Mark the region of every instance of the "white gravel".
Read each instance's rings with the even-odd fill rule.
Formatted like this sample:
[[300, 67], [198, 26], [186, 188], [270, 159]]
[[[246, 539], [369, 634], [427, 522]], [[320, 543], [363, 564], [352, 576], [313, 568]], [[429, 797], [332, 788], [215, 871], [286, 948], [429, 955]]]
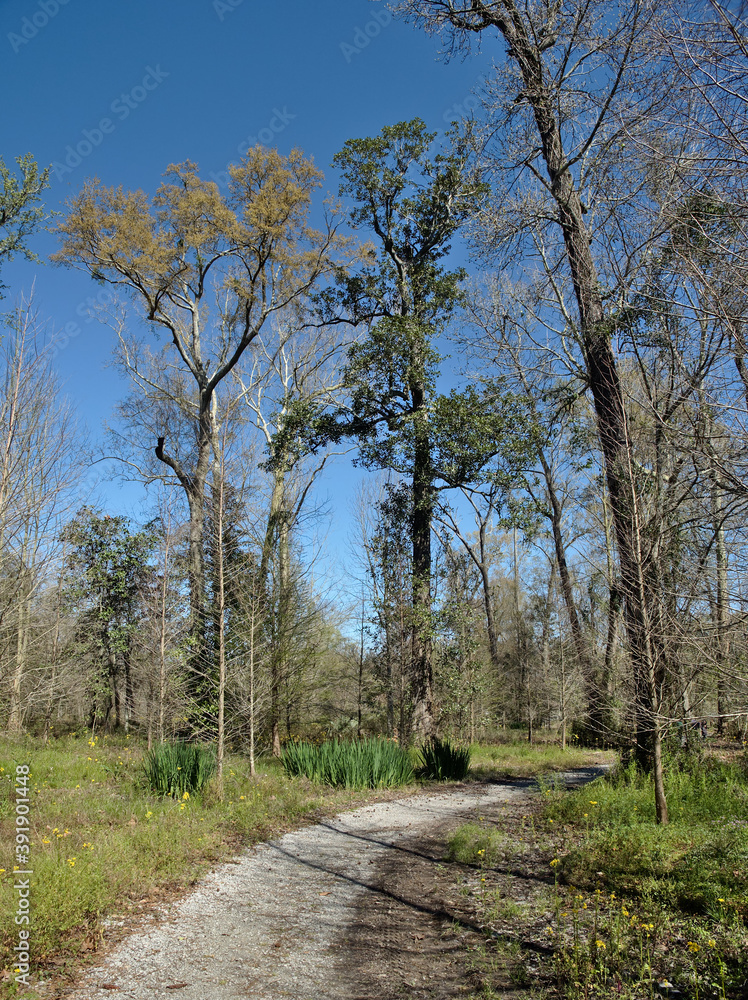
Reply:
[[[342, 970], [339, 943], [370, 886], [367, 875], [384, 856], [447, 819], [474, 818], [483, 806], [527, 795], [524, 787], [499, 784], [486, 784], [370, 805], [257, 846], [209, 874], [190, 895], [166, 909], [164, 922], [144, 927], [116, 947], [101, 966], [88, 971], [81, 985], [65, 996], [70, 1000], [181, 998], [185, 1000], [281, 1000], [316, 1000], [355, 997], [355, 985]], [[403, 864], [407, 864], [407, 853], [401, 854]]]

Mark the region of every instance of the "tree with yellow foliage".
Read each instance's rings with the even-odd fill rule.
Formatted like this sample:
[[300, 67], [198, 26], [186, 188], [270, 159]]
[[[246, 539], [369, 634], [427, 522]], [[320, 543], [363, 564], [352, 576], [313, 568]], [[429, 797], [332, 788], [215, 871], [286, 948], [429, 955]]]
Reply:
[[[120, 361], [137, 388], [140, 399], [130, 430], [140, 428], [141, 469], [156, 456], [162, 472], [183, 488], [190, 516], [189, 565], [192, 670], [196, 676], [206, 670], [204, 631], [206, 608], [204, 525], [206, 494], [217, 449], [220, 421], [218, 390], [273, 314], [302, 303], [308, 292], [338, 266], [337, 258], [344, 242], [338, 235], [336, 217], [328, 215], [323, 231], [310, 228], [308, 218], [313, 192], [320, 187], [322, 175], [297, 149], [286, 156], [259, 146], [229, 168], [230, 184], [225, 196], [214, 182], [203, 180], [191, 161], [169, 166], [155, 195], [107, 187], [92, 179], [68, 205], [67, 217], [56, 227], [63, 246], [53, 259], [60, 264], [81, 268], [97, 280], [123, 290], [132, 304], [116, 324], [120, 346]], [[151, 337], [126, 332], [133, 317], [150, 325], [153, 332], [162, 335], [161, 344], [154, 345]]]

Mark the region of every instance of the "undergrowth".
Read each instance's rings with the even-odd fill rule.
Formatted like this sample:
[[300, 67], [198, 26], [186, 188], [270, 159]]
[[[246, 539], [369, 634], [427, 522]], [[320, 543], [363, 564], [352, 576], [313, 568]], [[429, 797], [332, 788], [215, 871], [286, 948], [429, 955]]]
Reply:
[[288, 776], [304, 775], [313, 781], [336, 787], [363, 789], [395, 787], [410, 783], [414, 778], [413, 764], [409, 753], [394, 742], [384, 739], [373, 738], [354, 742], [331, 740], [318, 745], [304, 742], [290, 742], [284, 748], [281, 755], [281, 762]]
[[289, 780], [275, 761], [261, 761], [256, 777], [251, 777], [247, 759], [231, 755], [225, 759], [222, 799], [214, 777], [199, 791], [175, 798], [152, 794], [142, 786], [145, 748], [133, 738], [113, 737], [93, 738], [83, 734], [52, 740], [45, 747], [30, 738], [17, 741], [0, 739], [0, 960], [6, 975], [0, 978], [0, 997], [37, 997], [37, 991], [18, 992], [13, 981], [13, 948], [19, 941], [14, 919], [18, 895], [14, 890], [15, 766], [30, 767], [30, 834], [32, 970], [37, 978], [75, 966], [97, 950], [103, 939], [105, 918], [115, 914], [122, 918], [145, 910], [166, 895], [192, 885], [215, 864], [230, 857], [244, 845], [288, 829], [323, 812], [332, 814], [370, 800], [372, 793], [330, 789], [301, 779]]
[[182, 742], [161, 744], [146, 753], [143, 764], [145, 785], [155, 794], [180, 798], [186, 793], [190, 795], [202, 790], [215, 773], [217, 766], [215, 754], [211, 748]]
[[530, 778], [549, 772], [567, 771], [586, 766], [595, 761], [614, 761], [615, 755], [609, 751], [598, 751], [594, 753], [573, 743], [564, 749], [556, 743], [538, 742], [531, 744], [521, 739], [512, 739], [502, 743], [490, 744], [476, 744], [472, 745], [471, 772], [477, 776], [488, 776], [502, 778]]
[[419, 762], [415, 774], [420, 778], [442, 781], [450, 780], [455, 781], [464, 781], [470, 767], [471, 751], [470, 747], [462, 747], [453, 745], [448, 739], [441, 740], [434, 737], [421, 746], [418, 751]]
[[[501, 824], [467, 824], [458, 830], [449, 843], [454, 857], [481, 870], [481, 883], [490, 882], [492, 873], [517, 863], [535, 866], [533, 878], [551, 883], [523, 919], [523, 935], [539, 935], [554, 954], [541, 979], [548, 995], [570, 999], [598, 997], [649, 998], [656, 996], [728, 1000], [746, 997], [748, 969], [748, 775], [741, 761], [682, 759], [670, 762], [665, 785], [671, 823], [656, 826], [652, 781], [631, 767], [569, 793], [542, 781], [542, 809], [518, 831]], [[484, 918], [490, 923], [489, 903], [484, 902]]]

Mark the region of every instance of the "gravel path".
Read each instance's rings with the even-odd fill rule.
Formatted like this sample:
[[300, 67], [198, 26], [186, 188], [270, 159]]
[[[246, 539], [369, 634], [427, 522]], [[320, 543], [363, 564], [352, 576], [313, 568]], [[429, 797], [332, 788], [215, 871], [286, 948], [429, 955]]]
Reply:
[[[528, 783], [468, 785], [438, 794], [416, 796], [367, 806], [250, 849], [233, 863], [225, 864], [207, 876], [191, 894], [166, 909], [164, 922], [145, 926], [114, 949], [102, 966], [90, 970], [66, 1000], [101, 1000], [112, 997], [145, 1000], [177, 996], [185, 1000], [236, 1000], [251, 997], [255, 1000], [352, 1000], [358, 995], [355, 970], [346, 959], [346, 943], [366, 905], [366, 894], [381, 893], [375, 872], [385, 864], [409, 865], [409, 845], [433, 830], [467, 821], [493, 805], [528, 796]], [[423, 916], [414, 908], [414, 928]], [[595, 777], [581, 772], [568, 779]]]

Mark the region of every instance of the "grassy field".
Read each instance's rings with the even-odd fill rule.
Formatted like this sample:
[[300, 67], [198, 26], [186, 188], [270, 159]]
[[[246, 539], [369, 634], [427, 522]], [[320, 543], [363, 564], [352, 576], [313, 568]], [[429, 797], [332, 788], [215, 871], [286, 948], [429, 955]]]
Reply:
[[14, 889], [15, 789], [16, 767], [29, 767], [31, 903], [33, 917], [31, 948], [34, 970], [62, 973], [94, 953], [102, 941], [106, 918], [124, 919], [195, 883], [207, 870], [242, 847], [326, 814], [331, 814], [393, 793], [333, 790], [301, 778], [288, 779], [275, 761], [263, 761], [252, 778], [246, 758], [229, 756], [225, 764], [222, 802], [214, 779], [201, 794], [176, 799], [153, 796], [142, 785], [143, 746], [125, 737], [94, 739], [84, 733], [54, 740], [44, 747], [33, 741], [0, 741], [0, 941], [3, 973], [0, 997], [36, 996], [16, 989], [13, 947], [18, 944], [18, 926], [14, 921], [19, 893]]
[[[536, 975], [537, 997], [636, 998], [664, 996], [727, 1000], [748, 996], [748, 758], [738, 746], [732, 752], [700, 759], [673, 759], [668, 762], [666, 789], [670, 814], [670, 825], [658, 827], [654, 821], [654, 797], [650, 780], [629, 768], [570, 792], [555, 788], [551, 775], [541, 781], [543, 793], [534, 814], [514, 825], [465, 825], [451, 838], [452, 857], [480, 869], [486, 882], [519, 862], [528, 880], [545, 881], [550, 887], [523, 899], [513, 916], [518, 935], [552, 950], [552, 957]], [[496, 901], [487, 889], [483, 906], [489, 934], [502, 937], [490, 920]], [[499, 892], [504, 910], [513, 904], [504, 884]], [[488, 976], [485, 997], [493, 996]]]
[[523, 739], [507, 739], [506, 742], [487, 745], [473, 745], [471, 762], [471, 777], [519, 778], [532, 778], [545, 774], [572, 770], [597, 763], [613, 763], [616, 759], [616, 754], [606, 751], [592, 751], [573, 745], [563, 749], [555, 742], [538, 740], [532, 745]]
[[[474, 746], [470, 778], [540, 778], [542, 793], [532, 814], [517, 816], [517, 827], [465, 826], [452, 838], [453, 857], [480, 870], [489, 885], [493, 874], [521, 863], [535, 883], [546, 886], [532, 905], [525, 899], [514, 905], [504, 887], [500, 909], [526, 937], [540, 936], [554, 958], [527, 996], [548, 997], [644, 997], [669, 995], [669, 982], [685, 997], [739, 998], [746, 973], [748, 905], [748, 771], [744, 753], [733, 752], [699, 762], [670, 762], [667, 792], [672, 824], [665, 828], [655, 826], [652, 790], [648, 780], [628, 770], [570, 793], [554, 787], [554, 773], [614, 759], [614, 755], [510, 740], [502, 745]], [[28, 768], [33, 968], [44, 975], [61, 974], [91, 958], [114, 923], [128, 921], [194, 884], [208, 870], [245, 846], [324, 815], [416, 789], [416, 785], [390, 792], [334, 790], [302, 778], [287, 778], [275, 761], [262, 762], [253, 778], [246, 758], [228, 757], [222, 797], [214, 779], [202, 793], [176, 798], [154, 796], [143, 785], [143, 745], [124, 737], [93, 739], [83, 732], [40, 745], [32, 740], [0, 742], [0, 931], [3, 970], [0, 997], [35, 997], [35, 990], [19, 990], [14, 981], [19, 926], [13, 921], [18, 905], [13, 850], [16, 828], [16, 768]], [[497, 939], [486, 910], [487, 952]]]

